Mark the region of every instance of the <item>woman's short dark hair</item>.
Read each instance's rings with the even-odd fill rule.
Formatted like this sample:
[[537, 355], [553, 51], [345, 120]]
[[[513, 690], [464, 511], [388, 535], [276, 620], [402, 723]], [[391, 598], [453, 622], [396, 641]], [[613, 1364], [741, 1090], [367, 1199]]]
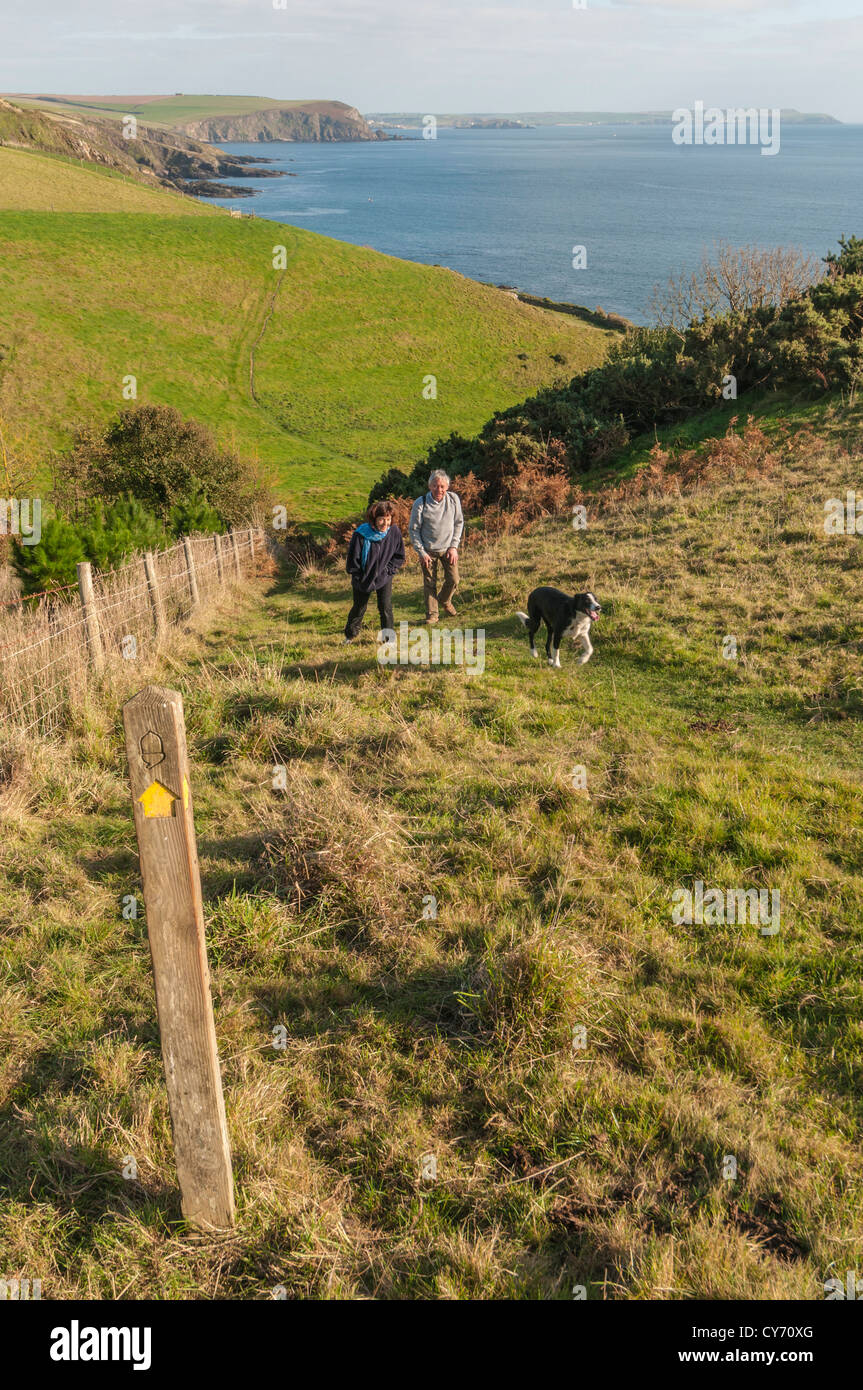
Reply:
[[395, 509], [392, 502], [388, 500], [381, 500], [374, 503], [368, 508], [366, 516], [367, 522], [371, 525], [375, 525], [379, 520], [388, 516], [392, 518]]

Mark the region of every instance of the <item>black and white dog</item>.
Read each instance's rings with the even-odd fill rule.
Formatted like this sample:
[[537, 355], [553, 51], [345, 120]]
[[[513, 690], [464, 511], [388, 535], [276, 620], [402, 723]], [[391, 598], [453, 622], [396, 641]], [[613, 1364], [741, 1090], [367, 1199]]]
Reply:
[[584, 648], [576, 664], [585, 664], [593, 653], [589, 635], [590, 626], [602, 610], [593, 593], [585, 592], [571, 597], [556, 588], [544, 586], [535, 589], [529, 596], [527, 613], [518, 611], [517, 616], [528, 629], [531, 656], [538, 657], [534, 636], [544, 620], [547, 628], [546, 652], [550, 666], [560, 668], [559, 650], [562, 639], [568, 635], [575, 641], [580, 640]]

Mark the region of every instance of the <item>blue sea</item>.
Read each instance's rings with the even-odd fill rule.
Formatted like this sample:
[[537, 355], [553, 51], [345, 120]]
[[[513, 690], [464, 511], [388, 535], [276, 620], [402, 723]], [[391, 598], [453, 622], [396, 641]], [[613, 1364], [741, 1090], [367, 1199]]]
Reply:
[[[638, 322], [648, 322], [651, 291], [673, 272], [696, 267], [702, 252], [723, 239], [735, 245], [794, 246], [819, 256], [834, 248], [840, 235], [863, 234], [863, 126], [782, 125], [780, 152], [762, 156], [759, 146], [674, 145], [669, 126], [556, 126], [514, 131], [439, 129], [436, 141], [413, 136], [392, 142], [329, 144], [230, 144], [225, 151], [267, 157], [298, 177], [248, 182], [261, 192], [244, 201], [210, 200], [410, 260], [446, 266], [483, 282], [512, 284], [523, 291], [620, 313]], [[573, 270], [573, 247], [585, 246], [586, 268]]]

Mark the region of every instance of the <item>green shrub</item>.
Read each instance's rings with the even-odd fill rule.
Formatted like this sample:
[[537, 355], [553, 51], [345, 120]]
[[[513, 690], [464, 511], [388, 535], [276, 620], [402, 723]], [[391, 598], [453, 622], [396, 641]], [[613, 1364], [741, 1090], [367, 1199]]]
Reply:
[[814, 391], [844, 389], [863, 379], [863, 239], [840, 238], [840, 252], [826, 256], [828, 276], [782, 302], [766, 302], [737, 312], [704, 315], [685, 327], [636, 328], [614, 341], [604, 363], [577, 376], [565, 387], [547, 387], [527, 400], [494, 415], [473, 440], [454, 434], [436, 443], [408, 476], [394, 469], [371, 490], [370, 500], [392, 493], [415, 496], [425, 489], [429, 470], [441, 466], [452, 476], [471, 474], [491, 486], [522, 468], [533, 472], [557, 440], [563, 447], [565, 465], [571, 477], [611, 460], [632, 437], [683, 420], [722, 401], [725, 378], [734, 376], [738, 395], [752, 389], [799, 387]]
[[164, 548], [166, 541], [165, 529], [158, 518], [134, 497], [128, 496], [114, 501], [107, 509], [101, 501], [93, 504], [89, 518], [77, 527], [88, 559], [99, 569], [117, 569], [131, 553]]
[[76, 564], [87, 559], [80, 536], [74, 526], [61, 518], [52, 518], [43, 525], [40, 543], [32, 546], [16, 542], [11, 555], [13, 567], [21, 582], [23, 594], [27, 595], [56, 590], [76, 581]]
[[369, 504], [377, 500], [397, 496], [412, 496], [417, 468], [409, 475], [400, 469], [394, 468], [385, 473], [371, 489], [368, 500]]
[[179, 503], [172, 507], [169, 516], [169, 528], [174, 537], [199, 533], [210, 534], [221, 533], [226, 529], [218, 512], [198, 493], [187, 500]]
[[16, 545], [11, 556], [25, 595], [58, 588], [75, 582], [77, 563], [87, 560], [101, 571], [118, 568], [132, 553], [163, 548], [167, 539], [165, 529], [157, 517], [132, 496], [118, 499], [107, 508], [102, 502], [92, 503], [88, 513], [77, 525], [65, 518], [52, 518], [43, 527], [40, 544], [35, 546]]
[[825, 257], [826, 262], [834, 275], [854, 275], [863, 274], [863, 240], [855, 236], [849, 238], [839, 237], [839, 244], [841, 249], [839, 254], [830, 253]]
[[247, 522], [268, 505], [269, 495], [254, 464], [218, 444], [209, 429], [197, 422], [186, 420], [174, 408], [151, 405], [123, 409], [116, 420], [105, 429], [84, 426], [75, 435], [72, 451], [55, 459], [55, 500], [58, 511], [77, 519], [93, 499], [115, 500], [131, 494], [165, 523], [173, 507], [202, 499], [232, 525]]

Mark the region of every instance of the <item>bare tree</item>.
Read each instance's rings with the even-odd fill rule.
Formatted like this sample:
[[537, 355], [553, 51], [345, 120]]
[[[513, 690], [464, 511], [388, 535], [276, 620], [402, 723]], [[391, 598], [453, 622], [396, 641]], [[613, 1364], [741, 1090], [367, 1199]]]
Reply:
[[665, 286], [655, 286], [650, 305], [651, 312], [657, 325], [683, 330], [691, 323], [707, 316], [729, 312], [738, 312], [769, 305], [780, 306], [799, 295], [823, 277], [824, 272], [820, 258], [806, 255], [799, 249], [782, 247], [763, 249], [756, 246], [735, 247], [721, 240], [716, 245], [712, 254], [704, 250], [698, 269], [688, 274], [672, 275]]

